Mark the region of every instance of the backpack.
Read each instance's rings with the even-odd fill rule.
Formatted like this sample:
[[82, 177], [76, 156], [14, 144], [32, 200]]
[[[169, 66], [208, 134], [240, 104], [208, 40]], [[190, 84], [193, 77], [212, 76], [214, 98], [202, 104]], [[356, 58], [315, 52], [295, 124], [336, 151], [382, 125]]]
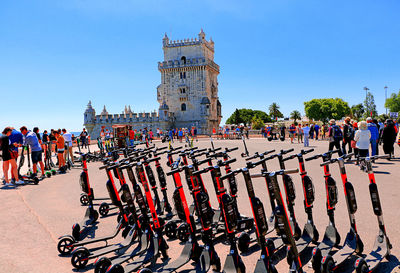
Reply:
[[333, 136], [335, 140], [338, 140], [343, 138], [343, 134], [341, 129], [336, 125], [332, 126], [332, 129], [334, 130], [333, 132]]
[[354, 134], [354, 130], [352, 126], [348, 125], [347, 124], [348, 129], [346, 134], [346, 138], [352, 138], [353, 134]]

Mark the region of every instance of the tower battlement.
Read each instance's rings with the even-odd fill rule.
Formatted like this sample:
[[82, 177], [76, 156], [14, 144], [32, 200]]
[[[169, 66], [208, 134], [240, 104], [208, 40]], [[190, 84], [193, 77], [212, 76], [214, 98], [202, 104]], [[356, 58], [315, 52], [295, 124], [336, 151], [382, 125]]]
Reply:
[[213, 52], [214, 52], [214, 42], [211, 37], [209, 41], [208, 42], [205, 38], [205, 34], [203, 30], [201, 28], [201, 32], [199, 33], [197, 38], [189, 38], [181, 40], [170, 40], [166, 33], [163, 39], [163, 47], [165, 48], [182, 47], [189, 46], [204, 45], [208, 48]]

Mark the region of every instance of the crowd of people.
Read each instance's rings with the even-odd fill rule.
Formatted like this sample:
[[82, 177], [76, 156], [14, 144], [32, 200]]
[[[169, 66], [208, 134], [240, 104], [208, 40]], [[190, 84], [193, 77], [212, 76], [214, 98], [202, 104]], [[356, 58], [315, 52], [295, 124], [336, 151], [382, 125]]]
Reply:
[[[304, 143], [304, 147], [309, 147], [309, 139], [327, 139], [329, 143], [328, 150], [339, 150], [339, 155], [347, 154], [352, 152], [361, 157], [379, 155], [379, 145], [382, 145], [384, 153], [388, 155], [390, 160], [394, 153], [394, 148], [400, 125], [391, 119], [387, 119], [384, 123], [370, 117], [363, 121], [357, 122], [348, 117], [346, 117], [342, 126], [338, 125], [334, 119], [330, 120], [329, 124], [321, 126], [317, 124], [310, 125], [307, 123], [303, 125], [299, 124], [298, 125], [292, 124], [289, 126], [288, 130], [291, 143], [294, 143], [296, 138], [298, 143]], [[281, 135], [286, 129], [285, 127], [281, 127]]]
[[[38, 165], [40, 166], [41, 176], [44, 177], [45, 173], [44, 154], [50, 148], [50, 154], [54, 154], [57, 155], [58, 166], [61, 174], [65, 172], [66, 159], [68, 155], [74, 165], [74, 158], [72, 149], [73, 143], [77, 138], [65, 129], [51, 130], [49, 134], [47, 130], [45, 130], [41, 133], [38, 127], [28, 130], [27, 126], [22, 126], [19, 131], [12, 127], [6, 127], [2, 132], [0, 140], [0, 148], [3, 164], [4, 184], [7, 186], [11, 186], [15, 184], [22, 184], [25, 182], [19, 178], [22, 176], [20, 176], [17, 164], [19, 154], [19, 147], [29, 147], [30, 155], [32, 163], [32, 171], [33, 175], [37, 175], [38, 171]], [[88, 145], [88, 134], [84, 128], [79, 137], [82, 147]]]

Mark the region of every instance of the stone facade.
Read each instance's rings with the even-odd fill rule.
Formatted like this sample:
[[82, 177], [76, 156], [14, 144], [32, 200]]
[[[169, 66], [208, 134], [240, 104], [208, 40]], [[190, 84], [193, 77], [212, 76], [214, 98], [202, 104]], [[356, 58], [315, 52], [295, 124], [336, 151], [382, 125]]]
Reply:
[[165, 130], [172, 128], [179, 128], [197, 126], [199, 134], [210, 134], [213, 128], [218, 128], [221, 118], [221, 105], [218, 99], [218, 81], [219, 67], [214, 61], [214, 43], [211, 38], [208, 42], [202, 29], [197, 38], [177, 41], [170, 41], [166, 34], [163, 40], [164, 61], [158, 63], [158, 68], [161, 74], [161, 83], [157, 88], [157, 99], [160, 104], [159, 111], [150, 113], [132, 113], [130, 106], [126, 107], [122, 114], [109, 115], [105, 107], [100, 115], [96, 115], [90, 101], [84, 114], [84, 125], [92, 137], [98, 137], [102, 127], [111, 130], [111, 126], [115, 124], [129, 124], [135, 129], [141, 129], [145, 127], [154, 131], [158, 128]]

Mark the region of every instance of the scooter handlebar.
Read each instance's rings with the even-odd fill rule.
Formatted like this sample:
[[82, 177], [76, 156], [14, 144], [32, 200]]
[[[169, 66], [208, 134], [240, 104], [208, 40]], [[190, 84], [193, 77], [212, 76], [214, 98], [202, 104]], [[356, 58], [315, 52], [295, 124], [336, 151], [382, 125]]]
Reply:
[[[365, 161], [369, 159], [370, 160], [381, 159], [385, 159], [390, 158], [390, 155], [374, 155], [376, 156], [364, 157], [359, 157], [358, 160], [363, 161]], [[353, 159], [355, 160], [351, 160], [353, 161], [357, 161], [357, 159]]]
[[292, 154], [294, 155], [291, 155], [283, 159], [283, 161], [285, 161], [293, 159], [297, 157], [297, 154]]
[[221, 147], [217, 148], [214, 149], [210, 148], [208, 150], [209, 153], [215, 152], [214, 153], [217, 151], [218, 151], [222, 149]]
[[235, 176], [236, 175], [242, 171], [241, 169], [237, 169], [237, 170], [232, 171], [223, 176], [220, 177], [220, 180], [224, 180], [230, 178], [231, 176]]
[[333, 150], [322, 154], [318, 154], [311, 157], [305, 159], [305, 161], [309, 161], [317, 159], [324, 156], [330, 156], [335, 153], [337, 153], [340, 151], [338, 150]]
[[215, 167], [210, 166], [210, 167], [205, 168], [201, 170], [196, 171], [192, 173], [193, 176], [205, 173], [209, 171]]

